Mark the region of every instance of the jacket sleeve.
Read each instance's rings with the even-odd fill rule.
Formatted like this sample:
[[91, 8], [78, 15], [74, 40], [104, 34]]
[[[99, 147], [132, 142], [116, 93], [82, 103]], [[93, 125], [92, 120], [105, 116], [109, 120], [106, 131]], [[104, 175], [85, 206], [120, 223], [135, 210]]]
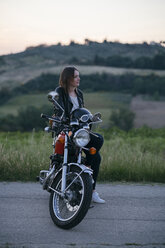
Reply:
[[81, 107], [84, 107], [84, 100], [83, 93], [79, 88], [78, 90], [78, 94], [80, 99], [81, 105]]
[[[64, 95], [62, 87], [58, 87], [54, 90], [58, 93], [59, 96], [57, 101], [60, 106], [64, 109], [65, 109]], [[62, 113], [63, 113], [61, 109], [55, 104], [54, 105], [54, 112], [55, 116], [61, 117]]]

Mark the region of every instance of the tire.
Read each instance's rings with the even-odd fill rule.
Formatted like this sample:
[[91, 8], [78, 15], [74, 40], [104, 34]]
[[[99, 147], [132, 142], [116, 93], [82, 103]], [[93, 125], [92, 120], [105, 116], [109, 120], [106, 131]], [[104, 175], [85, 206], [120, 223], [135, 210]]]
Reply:
[[[72, 228], [77, 225], [82, 221], [86, 214], [89, 208], [91, 202], [92, 192], [92, 180], [91, 176], [87, 173], [82, 172], [79, 176], [79, 174], [81, 171], [78, 167], [72, 166], [69, 173], [67, 175], [66, 184], [66, 188], [71, 183], [74, 178], [78, 176], [78, 177], [68, 189], [66, 193], [65, 197], [62, 197], [57, 194], [53, 191], [51, 191], [49, 203], [49, 209], [51, 217], [54, 223], [59, 227], [64, 229], [68, 229]], [[62, 182], [61, 176], [62, 178], [61, 173], [54, 179], [53, 185], [52, 183], [52, 188], [59, 190], [61, 189], [61, 180]]]

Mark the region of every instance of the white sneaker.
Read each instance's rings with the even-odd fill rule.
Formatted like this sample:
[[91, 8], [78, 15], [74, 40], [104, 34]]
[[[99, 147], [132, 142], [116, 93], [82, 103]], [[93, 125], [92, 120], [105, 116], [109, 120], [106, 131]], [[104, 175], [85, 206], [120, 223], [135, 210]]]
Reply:
[[96, 203], [105, 203], [105, 200], [101, 199], [99, 196], [99, 195], [95, 190], [92, 195], [92, 201]]

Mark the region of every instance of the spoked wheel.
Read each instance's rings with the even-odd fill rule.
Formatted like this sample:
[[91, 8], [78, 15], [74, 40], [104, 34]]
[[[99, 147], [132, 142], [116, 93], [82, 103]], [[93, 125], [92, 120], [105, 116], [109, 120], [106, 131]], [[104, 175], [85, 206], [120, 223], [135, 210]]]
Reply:
[[[64, 229], [68, 229], [73, 227], [80, 223], [85, 216], [89, 208], [91, 202], [92, 190], [92, 181], [91, 176], [87, 173], [81, 173], [80, 175], [81, 170], [80, 169], [76, 167], [72, 167], [66, 178], [66, 188], [69, 187], [66, 191], [64, 196], [61, 196], [53, 191], [51, 192], [49, 204], [50, 216], [51, 214], [52, 219], [56, 225]], [[55, 178], [55, 179], [52, 186], [55, 190], [60, 191], [61, 189], [61, 182], [62, 184], [61, 174]]]

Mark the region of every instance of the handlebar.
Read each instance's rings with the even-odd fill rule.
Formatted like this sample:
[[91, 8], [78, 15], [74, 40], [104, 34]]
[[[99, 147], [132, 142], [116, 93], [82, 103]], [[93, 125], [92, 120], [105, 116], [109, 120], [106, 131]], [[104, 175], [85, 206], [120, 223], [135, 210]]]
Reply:
[[48, 118], [48, 116], [42, 113], [41, 116], [41, 118]]
[[62, 122], [58, 119], [57, 118], [57, 117], [48, 116], [48, 115], [42, 113], [41, 116], [41, 118], [45, 118], [45, 119], [54, 121], [55, 122], [60, 123]]

